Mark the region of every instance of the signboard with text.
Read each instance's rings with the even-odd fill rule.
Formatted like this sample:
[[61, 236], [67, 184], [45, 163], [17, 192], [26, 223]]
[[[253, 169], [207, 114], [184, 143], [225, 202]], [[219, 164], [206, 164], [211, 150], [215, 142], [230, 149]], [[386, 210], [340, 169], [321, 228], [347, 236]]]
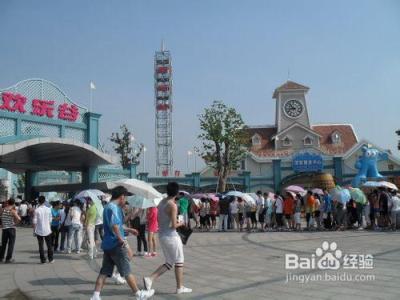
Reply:
[[292, 163], [292, 167], [295, 172], [317, 172], [322, 171], [323, 167], [323, 159], [322, 155], [314, 153], [306, 152], [302, 152], [294, 155], [293, 158]]
[[58, 104], [54, 100], [34, 99], [28, 102], [27, 97], [19, 93], [6, 92], [2, 92], [1, 95], [0, 110], [3, 110], [11, 112], [15, 112], [24, 114], [30, 111], [30, 114], [41, 117], [53, 118], [57, 118], [61, 120], [73, 122], [77, 121], [79, 114], [79, 109], [76, 105], [68, 103], [67, 102]]

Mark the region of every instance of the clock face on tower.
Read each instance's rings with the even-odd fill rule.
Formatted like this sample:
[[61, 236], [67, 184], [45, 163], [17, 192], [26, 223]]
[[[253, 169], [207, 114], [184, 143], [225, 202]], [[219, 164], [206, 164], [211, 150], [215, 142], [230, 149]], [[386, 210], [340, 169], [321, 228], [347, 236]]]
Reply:
[[297, 118], [303, 114], [304, 108], [303, 103], [298, 100], [294, 99], [292, 100], [287, 100], [284, 104], [283, 109], [286, 115], [291, 118]]

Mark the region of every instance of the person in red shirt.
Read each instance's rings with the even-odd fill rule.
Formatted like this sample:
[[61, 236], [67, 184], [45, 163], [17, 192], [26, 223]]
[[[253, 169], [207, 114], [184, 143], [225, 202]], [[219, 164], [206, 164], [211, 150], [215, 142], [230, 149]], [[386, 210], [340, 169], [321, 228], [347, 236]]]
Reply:
[[216, 229], [216, 217], [218, 213], [219, 205], [218, 206], [218, 201], [211, 199], [210, 202], [210, 210], [209, 212], [211, 220], [211, 227], [212, 229]]
[[283, 212], [285, 217], [287, 229], [294, 229], [294, 217], [293, 219], [294, 213], [294, 204], [295, 195], [290, 192], [287, 192], [284, 201], [283, 208]]
[[149, 246], [148, 256], [153, 256], [151, 257], [157, 256], [156, 247], [156, 240], [155, 236], [158, 231], [158, 211], [157, 207], [151, 207], [147, 209], [147, 215], [148, 235], [148, 248]]
[[315, 202], [316, 202], [314, 197], [312, 191], [308, 191], [307, 193], [305, 209], [306, 215], [307, 226], [307, 230], [311, 230], [310, 229], [313, 225], [311, 221], [313, 220], [314, 216], [315, 206]]

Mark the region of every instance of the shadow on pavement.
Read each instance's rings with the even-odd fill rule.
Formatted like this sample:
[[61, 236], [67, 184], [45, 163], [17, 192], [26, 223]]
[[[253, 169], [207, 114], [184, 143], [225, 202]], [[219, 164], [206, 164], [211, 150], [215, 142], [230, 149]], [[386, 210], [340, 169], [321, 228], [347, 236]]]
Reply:
[[10, 293], [6, 295], [5, 295], [3, 299], [8, 300], [28, 300], [29, 298], [24, 295], [20, 290], [15, 290]]
[[29, 281], [30, 284], [34, 286], [42, 286], [44, 282], [46, 286], [47, 285], [66, 285], [64, 284], [71, 285], [78, 285], [89, 284], [93, 284], [93, 281], [85, 280], [77, 278], [69, 277], [67, 278], [59, 277], [57, 278], [44, 278], [39, 280], [35, 280]]
[[[123, 296], [128, 297], [133, 295], [131, 291], [128, 287], [125, 289], [108, 289], [106, 285], [105, 287], [100, 294], [103, 296]], [[83, 295], [87, 295], [89, 296], [93, 294], [93, 290], [76, 290], [71, 292], [71, 294]], [[158, 292], [156, 292], [155, 296], [166, 296], [170, 297], [177, 298], [179, 296], [174, 293]]]

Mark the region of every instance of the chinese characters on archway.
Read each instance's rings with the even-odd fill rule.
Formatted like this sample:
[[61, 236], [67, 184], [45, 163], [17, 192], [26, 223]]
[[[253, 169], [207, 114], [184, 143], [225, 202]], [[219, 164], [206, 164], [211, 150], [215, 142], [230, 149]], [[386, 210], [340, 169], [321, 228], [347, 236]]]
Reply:
[[[60, 104], [56, 107], [55, 101], [51, 100], [47, 100], [33, 99], [31, 104], [32, 106], [31, 114], [37, 116], [43, 117], [54, 118], [54, 114], [56, 113], [58, 118], [59, 119], [73, 122], [77, 120], [79, 115], [79, 110], [77, 106], [73, 104], [66, 103]], [[27, 98], [22, 95], [10, 93], [11, 92], [2, 92], [2, 105], [0, 105], [0, 110], [6, 110], [12, 112], [26, 113]]]

